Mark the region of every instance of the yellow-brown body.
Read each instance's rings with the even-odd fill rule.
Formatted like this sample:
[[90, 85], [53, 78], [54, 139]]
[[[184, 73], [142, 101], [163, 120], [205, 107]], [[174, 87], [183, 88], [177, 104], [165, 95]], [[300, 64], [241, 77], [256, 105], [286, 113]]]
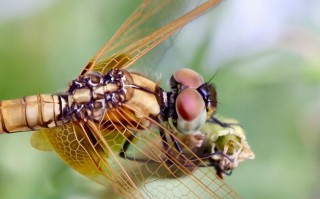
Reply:
[[[71, 121], [83, 120], [84, 122], [91, 120], [98, 123], [109, 120], [109, 122], [114, 124], [119, 123], [124, 124], [130, 122], [135, 122], [136, 118], [141, 119], [146, 116], [151, 116], [155, 117], [160, 114], [159, 88], [154, 82], [138, 74], [133, 73], [131, 74], [125, 70], [112, 70], [105, 76], [99, 73], [90, 73], [85, 76], [81, 76], [76, 80], [73, 81], [66, 93], [54, 95], [44, 94], [29, 96], [18, 99], [0, 101], [0, 133], [10, 133], [22, 131], [31, 131], [46, 128], [51, 128], [63, 125]], [[126, 106], [125, 110], [133, 115], [132, 119], [122, 119], [119, 115], [113, 118], [105, 118], [105, 111], [111, 111], [120, 106]], [[119, 75], [123, 75], [121, 81], [105, 81], [106, 78], [113, 79], [112, 75]], [[135, 110], [131, 110], [127, 107], [134, 107]]]

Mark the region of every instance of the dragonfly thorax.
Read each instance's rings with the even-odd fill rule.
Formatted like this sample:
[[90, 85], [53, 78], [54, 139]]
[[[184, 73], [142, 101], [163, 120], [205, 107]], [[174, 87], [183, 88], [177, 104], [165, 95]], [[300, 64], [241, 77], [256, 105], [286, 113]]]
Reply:
[[132, 88], [128, 85], [132, 85], [132, 80], [130, 75], [127, 71], [123, 70], [114, 69], [109, 71], [106, 75], [96, 72], [92, 72], [85, 75], [82, 75], [72, 82], [64, 98], [68, 102], [64, 108], [65, 112], [64, 117], [67, 118], [77, 120], [90, 120], [101, 121], [106, 110], [114, 109], [120, 106], [128, 100], [132, 95]]

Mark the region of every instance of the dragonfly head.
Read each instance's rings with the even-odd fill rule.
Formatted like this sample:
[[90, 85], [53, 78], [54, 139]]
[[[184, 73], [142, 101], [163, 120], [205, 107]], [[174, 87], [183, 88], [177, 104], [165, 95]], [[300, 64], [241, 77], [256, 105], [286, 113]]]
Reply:
[[206, 120], [210, 118], [214, 113], [216, 109], [217, 104], [217, 100], [216, 91], [214, 86], [208, 83], [204, 83], [202, 76], [196, 72], [190, 69], [185, 68], [177, 71], [172, 77], [170, 83], [173, 95], [172, 96], [172, 103], [174, 103], [174, 112], [172, 115], [173, 123], [178, 129], [181, 133], [188, 134], [192, 133], [198, 130], [205, 124]]

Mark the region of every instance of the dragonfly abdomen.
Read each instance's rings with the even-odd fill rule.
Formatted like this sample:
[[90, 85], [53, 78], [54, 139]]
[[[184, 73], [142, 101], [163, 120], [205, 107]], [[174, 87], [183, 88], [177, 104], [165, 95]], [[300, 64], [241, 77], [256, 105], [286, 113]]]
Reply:
[[64, 106], [66, 106], [66, 102], [61, 96], [55, 95], [39, 94], [37, 95], [29, 96], [18, 99], [12, 100], [6, 100], [0, 101], [0, 133], [9, 133], [23, 131], [31, 131], [43, 128], [51, 128], [59, 125], [63, 125], [61, 118]]

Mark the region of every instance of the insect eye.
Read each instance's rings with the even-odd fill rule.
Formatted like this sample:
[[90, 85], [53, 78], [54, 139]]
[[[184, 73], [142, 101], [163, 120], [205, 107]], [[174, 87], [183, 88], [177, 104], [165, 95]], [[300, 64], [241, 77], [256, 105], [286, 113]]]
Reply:
[[184, 68], [177, 71], [173, 74], [173, 77], [177, 83], [178, 82], [181, 86], [181, 90], [183, 90], [187, 88], [197, 88], [204, 83], [201, 75], [193, 70], [186, 68]]
[[201, 128], [204, 124], [206, 120], [206, 113], [205, 104], [201, 96], [196, 89], [190, 88], [188, 88], [182, 91], [181, 91], [177, 97], [176, 102], [177, 121], [176, 125], [178, 129], [181, 133], [186, 134], [193, 133]]
[[194, 89], [188, 88], [190, 89], [186, 89], [179, 94], [176, 101], [176, 108], [178, 115], [187, 121], [191, 121], [198, 117], [198, 116], [202, 111], [205, 107], [205, 105], [200, 94]]

